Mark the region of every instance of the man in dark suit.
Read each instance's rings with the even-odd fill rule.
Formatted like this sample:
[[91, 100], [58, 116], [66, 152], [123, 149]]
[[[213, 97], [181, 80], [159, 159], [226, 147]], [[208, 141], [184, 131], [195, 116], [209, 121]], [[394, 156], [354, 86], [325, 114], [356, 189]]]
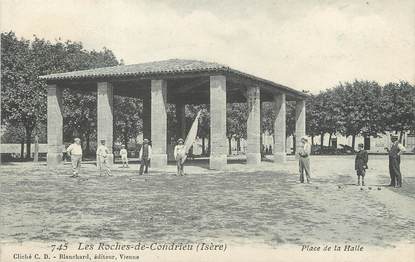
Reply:
[[402, 186], [402, 176], [400, 170], [400, 155], [405, 151], [405, 147], [404, 147], [399, 143], [398, 138], [396, 135], [391, 135], [391, 139], [392, 145], [388, 148], [386, 148], [388, 152], [389, 158], [389, 169], [391, 181], [389, 185], [389, 186], [400, 187]]

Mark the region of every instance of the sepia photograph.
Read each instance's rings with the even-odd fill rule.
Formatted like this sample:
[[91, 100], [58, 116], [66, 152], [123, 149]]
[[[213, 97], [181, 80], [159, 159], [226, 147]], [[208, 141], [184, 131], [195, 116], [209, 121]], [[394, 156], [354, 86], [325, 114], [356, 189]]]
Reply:
[[410, 0], [14, 0], [0, 0], [1, 65], [0, 186], [0, 262], [173, 261], [259, 261], [336, 261], [415, 261], [415, 1]]

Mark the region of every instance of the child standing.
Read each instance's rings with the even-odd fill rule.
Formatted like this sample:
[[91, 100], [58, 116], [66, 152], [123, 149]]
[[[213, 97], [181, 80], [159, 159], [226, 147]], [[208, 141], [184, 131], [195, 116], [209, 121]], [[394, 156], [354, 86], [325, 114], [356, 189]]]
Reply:
[[356, 155], [355, 162], [355, 168], [358, 178], [358, 185], [360, 185], [360, 178], [360, 176], [362, 180], [362, 184], [361, 185], [364, 186], [365, 184], [364, 185], [365, 170], [369, 167], [367, 166], [368, 160], [368, 155], [367, 151], [362, 148], [364, 148], [363, 144], [359, 144], [358, 147], [359, 150]]
[[121, 148], [120, 152], [122, 163], [122, 167], [128, 167], [126, 168], [130, 167], [128, 165], [128, 153], [126, 147], [125, 149], [125, 145], [122, 145], [122, 150]]
[[177, 165], [177, 176], [183, 176], [184, 174], [184, 160], [185, 156], [184, 147], [184, 141], [181, 137], [179, 140], [178, 138], [178, 144], [175, 146], [174, 151], [174, 155]]

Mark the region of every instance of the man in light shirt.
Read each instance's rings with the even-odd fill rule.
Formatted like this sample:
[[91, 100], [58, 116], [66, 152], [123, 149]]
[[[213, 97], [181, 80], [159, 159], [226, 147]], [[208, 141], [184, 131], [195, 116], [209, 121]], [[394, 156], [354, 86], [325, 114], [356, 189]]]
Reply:
[[97, 165], [99, 170], [99, 174], [101, 177], [103, 171], [106, 175], [111, 176], [111, 171], [108, 165], [108, 157], [109, 151], [105, 144], [105, 140], [103, 139], [100, 140], [101, 144], [102, 145], [99, 145], [96, 152], [97, 158]]
[[304, 171], [306, 174], [307, 183], [311, 183], [310, 161], [309, 157], [311, 153], [311, 146], [308, 142], [308, 138], [304, 136], [304, 137], [301, 138], [302, 145], [299, 149], [299, 162], [300, 182], [304, 184]]
[[79, 175], [81, 165], [82, 157], [82, 152], [81, 141], [79, 138], [75, 138], [74, 141], [74, 143], [70, 145], [67, 149], [67, 153], [71, 158], [72, 166], [72, 170], [73, 174], [72, 177], [78, 177]]
[[397, 187], [401, 187], [402, 185], [402, 176], [400, 170], [400, 161], [401, 163], [400, 155], [407, 150], [403, 146], [403, 145], [399, 143], [398, 138], [395, 134], [391, 136], [391, 141], [392, 143], [389, 148], [386, 148], [388, 152], [389, 158], [389, 170], [391, 181], [389, 186]]

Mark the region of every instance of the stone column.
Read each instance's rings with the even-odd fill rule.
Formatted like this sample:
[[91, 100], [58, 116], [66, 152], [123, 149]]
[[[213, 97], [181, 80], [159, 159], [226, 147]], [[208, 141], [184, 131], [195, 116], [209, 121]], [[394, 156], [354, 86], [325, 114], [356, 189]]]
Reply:
[[[298, 148], [302, 147], [301, 146], [301, 138], [306, 135], [306, 117], [305, 104], [305, 100], [301, 100], [296, 102], [296, 124], [295, 128], [296, 142], [296, 152], [298, 152]], [[296, 156], [298, 156], [297, 153]]]
[[62, 89], [55, 84], [49, 84], [47, 88], [48, 92], [47, 101], [47, 139], [48, 143], [47, 160], [47, 164], [49, 167], [53, 167], [59, 164], [62, 160], [62, 152], [64, 148], [63, 143], [63, 122]]
[[273, 148], [274, 162], [278, 163], [282, 163], [286, 162], [286, 98], [284, 93], [282, 94], [274, 96], [274, 105], [276, 116], [274, 120], [274, 143]]
[[211, 169], [222, 170], [226, 167], [227, 161], [227, 151], [228, 145], [226, 135], [226, 77], [221, 75], [216, 76], [210, 76], [210, 140], [211, 145], [210, 150], [210, 158], [209, 163]]
[[100, 139], [105, 139], [107, 148], [109, 149], [108, 160], [109, 163], [112, 164], [114, 159], [113, 154], [113, 86], [108, 82], [98, 82], [97, 85], [97, 146], [100, 146]]
[[144, 95], [143, 98], [143, 120], [142, 118], [143, 124], [143, 139], [147, 138], [145, 139], [151, 140], [151, 96], [150, 89], [148, 93], [149, 94]]
[[167, 166], [167, 80], [151, 80], [151, 131], [152, 153], [151, 166], [158, 168]]
[[248, 108], [247, 131], [247, 151], [246, 155], [247, 159], [247, 164], [260, 164], [261, 160], [261, 114], [260, 88], [256, 86], [248, 88], [247, 92]]
[[178, 123], [178, 127], [177, 134], [178, 138], [180, 137], [184, 139], [186, 138], [186, 125], [185, 108], [185, 104], [181, 103], [177, 103], [176, 106], [176, 115]]

